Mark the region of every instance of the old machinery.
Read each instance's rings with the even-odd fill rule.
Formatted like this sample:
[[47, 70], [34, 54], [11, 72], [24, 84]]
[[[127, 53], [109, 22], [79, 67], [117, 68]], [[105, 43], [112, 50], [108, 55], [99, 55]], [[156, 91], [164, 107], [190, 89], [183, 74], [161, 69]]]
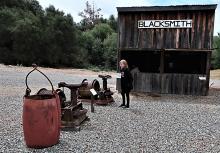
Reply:
[[78, 93], [77, 93], [79, 88], [85, 86], [89, 84], [86, 82], [84, 82], [80, 84], [67, 84], [64, 82], [60, 82], [58, 85], [59, 88], [68, 88], [70, 91], [70, 101], [66, 101], [64, 91], [59, 89], [59, 91], [58, 93], [61, 98], [61, 115], [62, 113], [61, 121], [61, 125], [63, 129], [75, 128], [79, 127], [82, 122], [88, 118], [86, 114], [87, 114], [87, 109], [85, 109], [80, 101], [78, 101]]
[[[100, 85], [98, 80], [96, 80], [96, 79], [91, 82], [89, 82], [87, 86], [83, 86], [79, 88], [79, 97], [82, 101], [83, 102], [91, 102], [91, 94], [90, 89], [94, 89], [97, 93], [97, 95], [93, 97], [94, 103], [95, 103], [99, 105], [106, 105], [114, 101], [113, 96], [112, 98], [113, 92], [107, 86], [107, 80], [111, 78], [111, 76], [109, 75], [99, 75], [98, 77], [102, 79], [103, 81], [103, 88], [100, 88]], [[88, 82], [88, 80], [86, 79], [82, 81], [84, 82]]]
[[[61, 89], [57, 89], [56, 92], [59, 96], [61, 109], [61, 129], [64, 130], [78, 130], [80, 129], [80, 125], [83, 121], [88, 119], [87, 115], [87, 109], [83, 108], [83, 107], [82, 103], [78, 100], [78, 90], [80, 87], [87, 86], [87, 82], [84, 82], [80, 84], [66, 84], [65, 82], [61, 82], [57, 84], [59, 88], [63, 88], [63, 90]], [[37, 93], [38, 95], [51, 94], [51, 91], [44, 88], [43, 88]], [[64, 88], [68, 88], [70, 91], [70, 101], [67, 101], [66, 96], [64, 92]]]

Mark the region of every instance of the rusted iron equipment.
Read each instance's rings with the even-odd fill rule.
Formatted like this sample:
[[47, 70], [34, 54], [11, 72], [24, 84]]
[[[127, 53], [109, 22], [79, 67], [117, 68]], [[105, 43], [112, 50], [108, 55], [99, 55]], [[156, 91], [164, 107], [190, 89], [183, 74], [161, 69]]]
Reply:
[[80, 84], [67, 84], [64, 82], [60, 82], [58, 85], [59, 88], [68, 88], [70, 91], [70, 101], [66, 101], [66, 98], [64, 93], [63, 90], [59, 90], [58, 94], [60, 95], [61, 103], [61, 115], [62, 113], [61, 122], [61, 126], [63, 129], [67, 129], [67, 130], [72, 128], [74, 129], [79, 127], [82, 122], [88, 118], [86, 114], [87, 114], [87, 109], [85, 109], [80, 101], [78, 101], [78, 90], [80, 87], [87, 86], [88, 84], [87, 82], [83, 82]]
[[[27, 74], [25, 82], [26, 82], [26, 91], [25, 95], [23, 99], [23, 124], [24, 138], [27, 146], [31, 148], [42, 148], [49, 147], [58, 143], [59, 142], [60, 132], [60, 114], [61, 116], [60, 109], [60, 99], [51, 82], [47, 76], [39, 70], [38, 70], [36, 65], [33, 65], [34, 69]], [[28, 85], [27, 81], [28, 77], [33, 71], [37, 71], [41, 73], [49, 82], [52, 88], [53, 89], [49, 92], [43, 92], [39, 95], [40, 91], [46, 90], [50, 91], [46, 89], [45, 88], [41, 89], [38, 93], [34, 95], [30, 95], [31, 91]]]
[[[83, 107], [82, 103], [78, 100], [78, 89], [81, 87], [87, 86], [89, 84], [85, 81], [80, 84], [67, 84], [64, 82], [62, 82], [58, 83], [58, 88], [60, 89], [55, 90], [58, 95], [60, 100], [61, 112], [61, 129], [64, 130], [73, 130], [77, 131], [80, 130], [80, 124], [85, 120], [89, 119], [86, 114], [87, 114], [87, 109], [83, 108]], [[64, 92], [64, 88], [68, 88], [70, 91], [70, 101], [68, 101], [66, 100], [66, 96]], [[44, 94], [50, 94], [51, 92], [51, 91], [44, 88], [38, 92], [39, 95]], [[61, 89], [60, 88], [63, 88], [63, 90]]]
[[107, 87], [107, 80], [113, 78], [109, 75], [99, 75], [98, 77], [102, 79], [103, 81], [103, 87], [98, 93], [98, 101], [95, 103], [100, 104], [107, 104], [113, 102], [114, 102], [113, 96], [112, 98], [113, 93], [110, 89], [110, 88]]
[[84, 99], [89, 99], [91, 98], [91, 94], [90, 89], [92, 89], [92, 88], [96, 91], [100, 91], [100, 85], [98, 80], [96, 80], [96, 79], [91, 82], [90, 81], [89, 83], [87, 79], [85, 79], [81, 82], [83, 83], [87, 82], [87, 84], [89, 85], [83, 86], [80, 87], [78, 92], [79, 94], [79, 98]]
[[[91, 96], [93, 102], [99, 105], [106, 105], [114, 101], [113, 96], [112, 98], [113, 92], [107, 86], [107, 80], [112, 78], [111, 77], [110, 75], [99, 75], [98, 77], [102, 79], [103, 81], [103, 88], [100, 88], [100, 85], [98, 80], [96, 80], [96, 79], [89, 83], [88, 84], [87, 86], [80, 87], [79, 90], [79, 97], [82, 101], [83, 102], [91, 102]], [[97, 93], [97, 95], [92, 97], [92, 93], [91, 95], [90, 89], [94, 89]], [[85, 82], [89, 82], [86, 79], [82, 81]]]

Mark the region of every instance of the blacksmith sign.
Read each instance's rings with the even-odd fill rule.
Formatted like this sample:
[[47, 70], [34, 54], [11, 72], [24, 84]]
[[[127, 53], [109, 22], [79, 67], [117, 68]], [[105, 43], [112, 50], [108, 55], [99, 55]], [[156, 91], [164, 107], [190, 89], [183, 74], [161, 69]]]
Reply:
[[138, 23], [138, 28], [192, 28], [192, 20], [139, 20]]

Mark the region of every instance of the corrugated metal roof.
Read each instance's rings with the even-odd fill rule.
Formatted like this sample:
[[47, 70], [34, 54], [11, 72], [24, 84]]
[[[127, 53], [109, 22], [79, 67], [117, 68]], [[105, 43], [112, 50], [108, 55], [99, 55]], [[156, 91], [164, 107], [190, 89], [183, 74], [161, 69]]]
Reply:
[[163, 6], [147, 6], [131, 7], [117, 7], [118, 12], [145, 12], [162, 11], [184, 11], [193, 10], [191, 11], [196, 10], [215, 10], [217, 8], [217, 4], [211, 4], [207, 5], [179, 5]]

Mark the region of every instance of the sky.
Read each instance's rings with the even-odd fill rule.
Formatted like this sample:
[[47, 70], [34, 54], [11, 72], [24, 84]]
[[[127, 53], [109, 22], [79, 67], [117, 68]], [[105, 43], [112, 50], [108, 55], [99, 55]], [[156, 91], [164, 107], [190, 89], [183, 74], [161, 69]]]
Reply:
[[116, 15], [117, 17], [117, 12], [116, 7], [138, 6], [154, 6], [175, 5], [184, 5], [189, 4], [193, 5], [202, 4], [218, 4], [218, 6], [216, 10], [215, 19], [215, 24], [214, 35], [217, 35], [218, 31], [220, 34], [220, 0], [175, 0], [177, 1], [171, 0], [38, 0], [43, 7], [44, 8], [48, 7], [50, 5], [54, 5], [55, 7], [56, 8], [72, 15], [75, 22], [79, 22], [81, 19], [78, 15], [78, 13], [84, 9], [86, 1], [89, 1], [90, 4], [95, 4], [96, 9], [97, 8], [101, 8], [101, 15], [102, 13], [105, 18], [107, 18], [112, 14]]

